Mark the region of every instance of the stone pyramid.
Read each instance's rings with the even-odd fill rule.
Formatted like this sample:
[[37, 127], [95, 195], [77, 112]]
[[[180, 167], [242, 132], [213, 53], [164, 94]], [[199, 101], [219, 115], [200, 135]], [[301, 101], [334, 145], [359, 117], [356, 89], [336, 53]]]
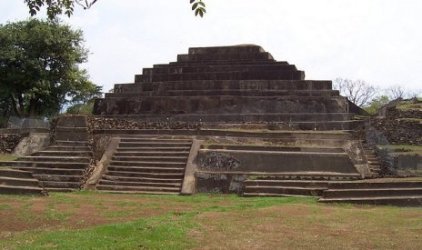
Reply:
[[209, 126], [225, 124], [259, 124], [272, 123], [284, 125], [294, 129], [335, 130], [350, 130], [360, 122], [353, 120], [354, 113], [359, 112], [359, 108], [344, 97], [340, 96], [338, 91], [332, 89], [332, 81], [305, 80], [305, 72], [297, 69], [296, 66], [284, 61], [276, 61], [271, 54], [265, 51], [262, 47], [255, 45], [238, 45], [236, 46], [208, 47], [200, 47], [190, 48], [188, 54], [177, 55], [177, 61], [166, 64], [157, 64], [150, 68], [144, 68], [142, 74], [135, 76], [135, 82], [127, 84], [115, 84], [113, 93], [107, 93], [104, 99], [98, 99], [95, 104], [94, 114], [107, 117], [132, 118], [147, 120], [153, 122], [169, 120], [185, 122], [201, 122]]

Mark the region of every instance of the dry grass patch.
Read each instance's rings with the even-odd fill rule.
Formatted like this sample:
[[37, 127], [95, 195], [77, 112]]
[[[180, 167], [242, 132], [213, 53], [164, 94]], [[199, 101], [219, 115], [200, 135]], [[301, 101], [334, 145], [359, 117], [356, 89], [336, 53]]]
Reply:
[[191, 235], [200, 244], [196, 249], [422, 249], [422, 209], [405, 209], [385, 207], [348, 206], [313, 204], [287, 204], [283, 206], [274, 206], [252, 210], [220, 213], [212, 212], [201, 214], [197, 218], [201, 226], [199, 230], [192, 230]]

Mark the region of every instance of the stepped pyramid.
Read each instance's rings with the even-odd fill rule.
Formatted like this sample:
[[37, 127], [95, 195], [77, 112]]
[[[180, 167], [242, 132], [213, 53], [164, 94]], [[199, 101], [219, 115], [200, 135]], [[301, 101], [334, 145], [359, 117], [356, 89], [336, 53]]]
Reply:
[[272, 123], [285, 124], [294, 129], [341, 130], [350, 130], [359, 122], [353, 120], [353, 115], [361, 110], [344, 97], [340, 96], [338, 90], [332, 90], [332, 81], [323, 81], [305, 80], [305, 73], [287, 62], [275, 60], [272, 55], [259, 46], [253, 45], [239, 45], [235, 46], [189, 48], [189, 54], [182, 54], [177, 56], [177, 61], [166, 64], [158, 64], [150, 68], [144, 68], [142, 75], [135, 75], [135, 82], [127, 84], [115, 84], [113, 93], [107, 93], [104, 99], [98, 99], [95, 104], [94, 114], [109, 117], [134, 118], [154, 122], [169, 120], [185, 122], [200, 122], [210, 127], [223, 124], [262, 123]]

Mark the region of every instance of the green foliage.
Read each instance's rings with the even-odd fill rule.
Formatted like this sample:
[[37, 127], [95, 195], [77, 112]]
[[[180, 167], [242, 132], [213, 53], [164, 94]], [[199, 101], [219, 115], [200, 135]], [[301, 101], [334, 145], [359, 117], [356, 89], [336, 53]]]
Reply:
[[92, 114], [94, 105], [94, 100], [96, 99], [92, 99], [85, 103], [78, 103], [73, 105], [68, 108], [67, 109], [66, 113], [71, 114], [85, 114], [87, 115]]
[[57, 16], [63, 14], [67, 15], [69, 18], [73, 14], [75, 5], [79, 5], [85, 9], [87, 9], [97, 2], [97, 0], [90, 0], [92, 1], [86, 0], [24, 0], [28, 7], [31, 15], [32, 16], [36, 15], [40, 11], [42, 7], [46, 6], [48, 18], [52, 20]]
[[192, 10], [195, 12], [195, 16], [199, 16], [198, 15], [202, 18], [205, 13], [206, 13], [205, 4], [202, 0], [190, 0], [191, 6], [192, 4]]
[[13, 113], [20, 117], [48, 116], [58, 113], [65, 104], [79, 103], [86, 101], [99, 94], [101, 88], [89, 81], [87, 71], [79, 68], [79, 64], [86, 62], [88, 52], [83, 46], [83, 33], [79, 30], [73, 30], [68, 26], [55, 21], [44, 21], [33, 19], [0, 26], [0, 72], [0, 80], [1, 84], [0, 93], [1, 100], [0, 105], [0, 111], [3, 115]]
[[389, 97], [385, 95], [383, 95], [372, 99], [369, 104], [365, 107], [364, 108], [368, 113], [372, 115], [376, 114], [381, 107], [389, 103], [390, 101]]
[[[23, 0], [27, 5], [29, 9], [29, 13], [33, 16], [37, 14], [43, 7], [46, 7], [48, 19], [52, 20], [58, 16], [63, 14], [69, 17], [73, 14], [75, 5], [78, 5], [84, 9], [88, 9], [98, 1], [96, 0]], [[202, 0], [190, 0], [190, 4], [192, 5], [192, 10], [195, 12], [195, 16], [202, 16], [206, 13], [205, 4]]]

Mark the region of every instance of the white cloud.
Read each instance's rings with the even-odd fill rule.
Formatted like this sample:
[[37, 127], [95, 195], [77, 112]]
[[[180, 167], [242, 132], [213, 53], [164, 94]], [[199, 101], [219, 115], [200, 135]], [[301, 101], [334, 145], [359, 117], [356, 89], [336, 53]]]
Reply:
[[[104, 90], [110, 89], [115, 82], [132, 82], [134, 74], [140, 73], [143, 67], [150, 67], [156, 63], [165, 63], [176, 60], [176, 54], [186, 53], [189, 47], [253, 43], [261, 45], [279, 60], [287, 60], [307, 72], [307, 79], [333, 79], [339, 76], [355, 79], [359, 78], [380, 86], [399, 84], [408, 88], [421, 89], [419, 71], [422, 67], [422, 32], [419, 26], [422, 22], [422, 1], [416, 0], [294, 0], [267, 0], [263, 1], [227, 0], [206, 0], [208, 14], [202, 19], [194, 17], [187, 0], [129, 0], [125, 1], [113, 0], [97, 2], [89, 11], [78, 10], [68, 22], [84, 30], [87, 42], [92, 54], [87, 66], [94, 81], [105, 86]], [[0, 21], [15, 20], [27, 17], [27, 10], [22, 1], [0, 1]]]

